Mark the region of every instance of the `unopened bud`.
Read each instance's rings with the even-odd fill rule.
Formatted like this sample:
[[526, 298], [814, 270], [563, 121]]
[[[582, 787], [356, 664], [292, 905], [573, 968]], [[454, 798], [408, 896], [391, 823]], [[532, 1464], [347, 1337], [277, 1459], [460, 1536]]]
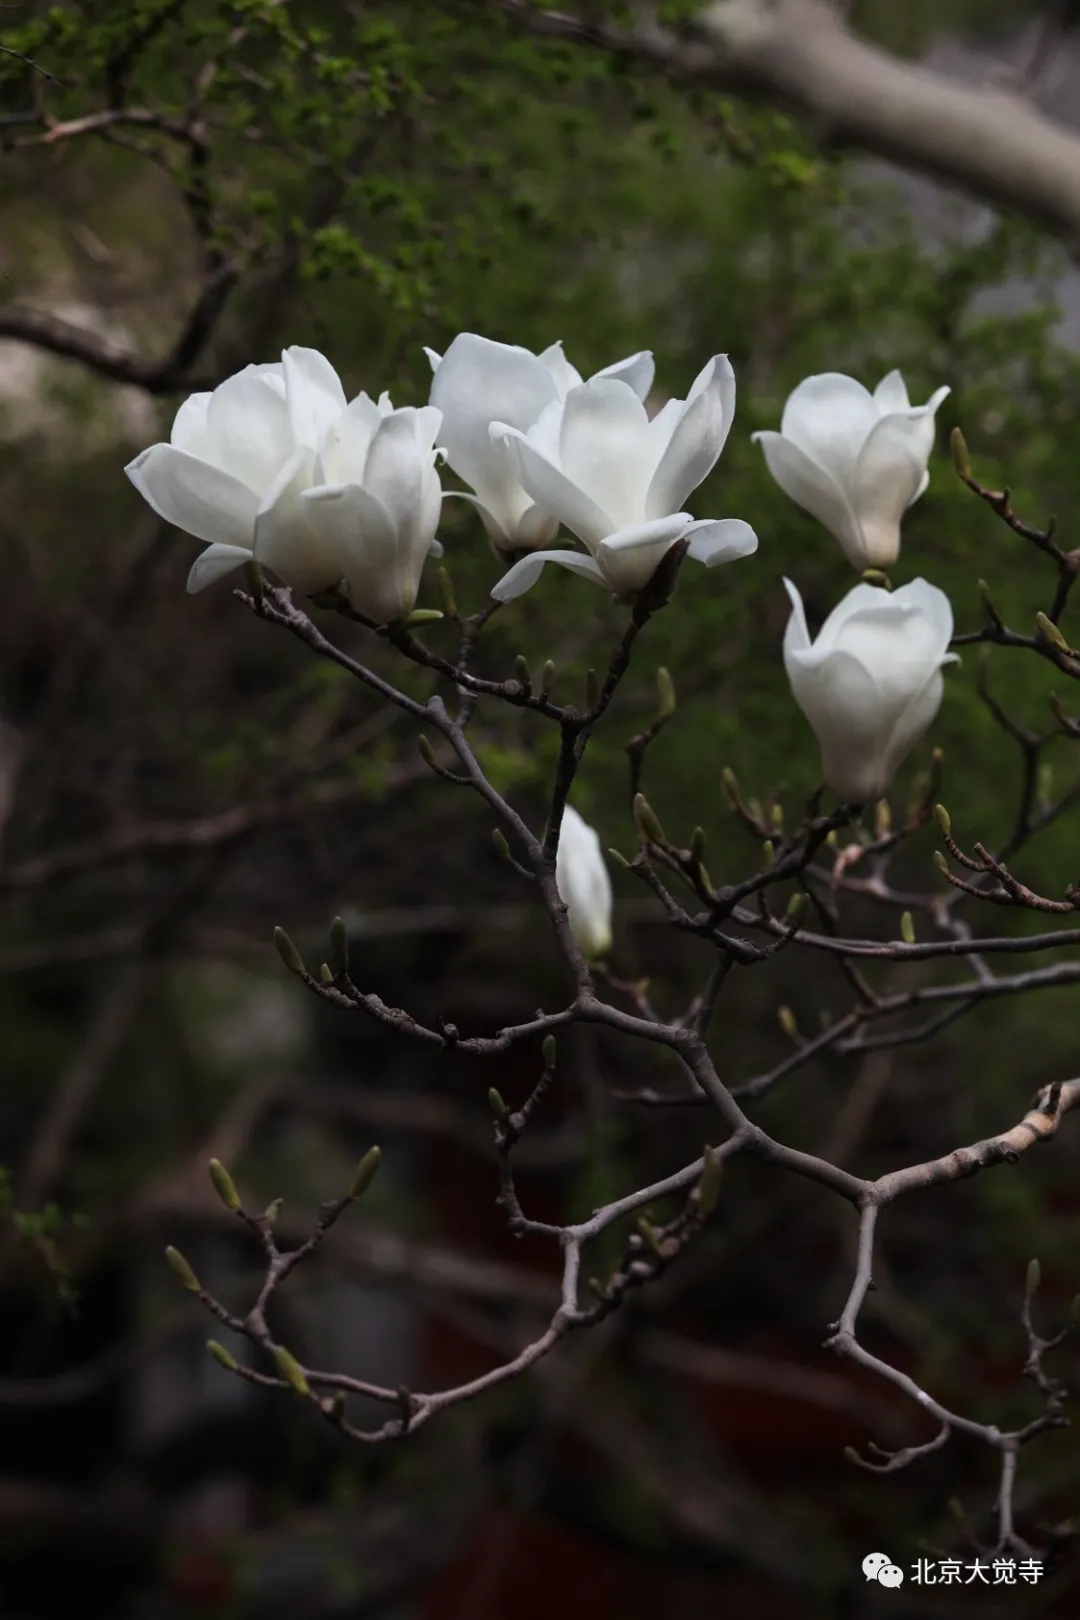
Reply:
[[852, 1446], [848, 1445], [843, 1448], [843, 1455], [845, 1460], [851, 1464], [857, 1466], [861, 1466], [862, 1460], [858, 1451]]
[[557, 1049], [556, 1040], [554, 1034], [549, 1034], [544, 1037], [542, 1045], [542, 1053], [544, 1068], [549, 1071], [555, 1068]]
[[1029, 1262], [1026, 1274], [1025, 1288], [1026, 1296], [1030, 1300], [1039, 1289], [1041, 1281], [1041, 1267], [1038, 1258], [1032, 1258]]
[[308, 976], [306, 968], [301, 956], [295, 945], [285, 930], [280, 927], [275, 927], [273, 935], [275, 945], [284, 964], [295, 975], [306, 980]]
[[950, 436], [950, 448], [953, 464], [958, 474], [965, 479], [969, 478], [971, 474], [969, 453], [965, 438], [959, 426], [955, 426], [952, 430]]
[[892, 825], [891, 809], [887, 800], [881, 798], [875, 808], [875, 834], [878, 839], [888, 838]]
[[636, 1224], [638, 1231], [644, 1240], [646, 1245], [656, 1258], [663, 1258], [658, 1231], [646, 1217], [642, 1216], [638, 1220]]
[[878, 569], [873, 568], [862, 571], [862, 580], [869, 585], [889, 591], [893, 589], [891, 580], [885, 572]]
[[234, 1372], [238, 1370], [238, 1365], [235, 1359], [225, 1347], [216, 1340], [211, 1340], [206, 1343], [206, 1348], [211, 1357], [227, 1371]]
[[404, 627], [411, 628], [441, 621], [444, 616], [440, 610], [428, 609], [413, 609], [402, 621]]
[[737, 809], [741, 803], [741, 794], [736, 776], [730, 767], [725, 767], [721, 774], [721, 783], [725, 798], [732, 809]]
[[277, 1197], [266, 1207], [263, 1217], [269, 1224], [273, 1225], [276, 1221], [280, 1213], [283, 1203], [283, 1198]]
[[663, 721], [669, 718], [674, 714], [676, 707], [676, 694], [673, 680], [670, 673], [665, 667], [661, 666], [657, 670], [656, 674], [659, 704], [659, 716]]
[[786, 909], [786, 919], [789, 924], [794, 924], [801, 917], [807, 906], [808, 898], [804, 891], [796, 891], [790, 897]]
[[916, 942], [916, 934], [914, 922], [911, 912], [906, 910], [902, 914], [900, 920], [901, 939], [907, 944], [911, 945]]
[[321, 982], [327, 985], [332, 985], [334, 981], [334, 975], [329, 963], [323, 962], [320, 966], [320, 976]]
[[763, 845], [763, 859], [762, 866], [764, 871], [770, 871], [774, 863], [775, 853], [773, 842], [767, 839]]
[[500, 1123], [505, 1123], [509, 1115], [509, 1110], [500, 1092], [494, 1087], [490, 1087], [488, 1093], [488, 1101], [494, 1115]]
[[497, 828], [492, 831], [492, 840], [498, 853], [508, 862], [512, 859], [510, 852], [508, 843], [501, 829]]
[[256, 601], [261, 602], [264, 595], [265, 584], [261, 566], [253, 557], [244, 562], [243, 569], [249, 591]]
[[940, 803], [935, 806], [935, 816], [943, 834], [947, 839], [951, 834], [951, 818], [945, 807]]
[[516, 676], [524, 691], [528, 692], [531, 688], [531, 673], [527, 660], [520, 654], [515, 657], [515, 670]]
[[620, 868], [630, 870], [630, 862], [617, 850], [613, 848], [609, 848], [607, 852], [610, 857]]
[[1056, 624], [1044, 612], [1038, 612], [1035, 617], [1037, 626], [1044, 639], [1058, 650], [1066, 653], [1071, 650], [1068, 642]]
[[778, 836], [782, 835], [784, 822], [784, 813], [783, 806], [778, 802], [774, 802], [770, 807], [770, 823], [773, 833]]
[[433, 769], [437, 766], [433, 747], [429, 738], [421, 732], [417, 738], [417, 748], [426, 764]]
[[273, 1356], [281, 1375], [299, 1395], [310, 1397], [310, 1390], [306, 1379], [298, 1362], [285, 1347], [278, 1345], [273, 1348]]
[[381, 1159], [381, 1148], [373, 1145], [361, 1159], [356, 1168], [349, 1188], [348, 1197], [354, 1201], [360, 1199], [369, 1188], [377, 1172]]
[[977, 582], [977, 590], [982, 606], [990, 617], [996, 620], [999, 616], [991, 594], [990, 587], [985, 579], [980, 578]]
[[778, 1021], [782, 1030], [788, 1037], [793, 1039], [797, 1037], [798, 1029], [796, 1018], [791, 1008], [783, 1004], [778, 1010]]
[[706, 1146], [703, 1153], [704, 1165], [696, 1190], [696, 1203], [703, 1218], [712, 1214], [717, 1205], [721, 1188], [723, 1161], [719, 1154], [710, 1147]]
[[598, 1277], [594, 1276], [590, 1276], [587, 1280], [586, 1287], [590, 1294], [599, 1300], [604, 1300], [606, 1297], [606, 1290]]
[[338, 916], [333, 919], [330, 929], [331, 963], [336, 975], [347, 978], [349, 971], [348, 933], [343, 919]]
[[554, 662], [548, 659], [543, 666], [541, 681], [541, 694], [545, 699], [549, 696], [555, 677], [556, 672]]
[[585, 686], [585, 696], [586, 708], [590, 710], [596, 705], [598, 698], [598, 685], [596, 671], [590, 668], [586, 671]]
[[449, 618], [458, 619], [458, 611], [453, 583], [448, 570], [444, 567], [440, 567], [437, 572], [437, 581], [443, 601], [444, 611]]
[[211, 1181], [222, 1202], [229, 1211], [234, 1213], [240, 1209], [241, 1201], [230, 1173], [218, 1159], [214, 1158], [209, 1163], [208, 1169]]
[[942, 873], [947, 875], [950, 869], [945, 855], [939, 850], [933, 851], [933, 857], [936, 865]]
[[643, 841], [661, 844], [666, 842], [665, 834], [659, 820], [642, 793], [637, 793], [634, 798], [633, 809], [635, 824], [639, 836]]
[[174, 1246], [168, 1246], [165, 1251], [166, 1258], [174, 1273], [185, 1288], [190, 1292], [197, 1293], [201, 1291], [201, 1286], [191, 1266], [185, 1257]]
[[694, 864], [700, 866], [702, 862], [706, 843], [704, 831], [701, 827], [695, 827], [691, 838], [690, 851], [690, 857]]

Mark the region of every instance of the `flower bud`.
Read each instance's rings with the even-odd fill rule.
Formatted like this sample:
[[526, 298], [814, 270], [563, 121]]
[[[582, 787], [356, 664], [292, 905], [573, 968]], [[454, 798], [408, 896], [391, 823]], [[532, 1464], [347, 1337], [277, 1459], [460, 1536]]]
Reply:
[[795, 1039], [799, 1033], [795, 1016], [791, 1008], [783, 1004], [778, 1010], [778, 1021], [783, 1032], [790, 1038]]
[[319, 974], [321, 982], [326, 985], [333, 985], [334, 979], [334, 975], [330, 966], [327, 962], [323, 962], [320, 966]]
[[441, 621], [444, 616], [440, 610], [428, 609], [412, 609], [401, 622], [405, 628], [411, 628]]
[[494, 1115], [500, 1123], [505, 1123], [509, 1116], [509, 1109], [497, 1088], [491, 1087], [488, 1092], [488, 1101]]
[[211, 1181], [222, 1202], [229, 1211], [235, 1213], [241, 1208], [241, 1201], [230, 1173], [218, 1159], [214, 1158], [209, 1163], [208, 1169]]
[[211, 1340], [206, 1343], [206, 1348], [211, 1357], [227, 1371], [235, 1373], [238, 1369], [238, 1364], [235, 1359], [225, 1347], [216, 1340]]
[[910, 911], [905, 910], [902, 914], [900, 920], [900, 930], [902, 939], [906, 944], [913, 945], [916, 941], [916, 933], [913, 918]]
[[1032, 1258], [1029, 1262], [1026, 1273], [1025, 1290], [1026, 1296], [1030, 1300], [1039, 1289], [1041, 1282], [1041, 1267], [1038, 1258]]
[[299, 1395], [309, 1397], [311, 1392], [300, 1365], [285, 1347], [278, 1345], [273, 1348], [273, 1356], [281, 1375]]
[[699, 1212], [704, 1219], [713, 1213], [718, 1203], [721, 1186], [723, 1160], [715, 1150], [706, 1145], [703, 1153], [704, 1165], [696, 1190], [696, 1199]]
[[935, 850], [933, 853], [935, 863], [940, 871], [944, 874], [948, 874], [950, 869], [946, 858], [940, 850]]
[[332, 920], [330, 931], [331, 963], [336, 976], [347, 977], [349, 970], [349, 955], [347, 930], [343, 920], [339, 915]]
[[950, 436], [950, 448], [953, 464], [960, 477], [966, 479], [971, 476], [971, 470], [969, 453], [965, 438], [959, 426], [955, 426], [952, 430]]
[[515, 659], [515, 674], [524, 692], [528, 692], [531, 688], [531, 675], [528, 661], [521, 655], [517, 655]]
[[557, 1049], [556, 1040], [554, 1034], [549, 1034], [544, 1037], [542, 1045], [542, 1053], [544, 1068], [549, 1071], [554, 1069], [556, 1061]]
[[439, 567], [436, 576], [446, 616], [454, 621], [459, 617], [454, 588], [451, 576], [445, 567]]
[[951, 818], [945, 807], [940, 803], [935, 806], [935, 816], [943, 834], [947, 839], [951, 834]]
[[1044, 612], [1037, 612], [1035, 617], [1038, 629], [1045, 640], [1049, 642], [1055, 649], [1067, 653], [1071, 651], [1068, 641], [1055, 623]]
[[670, 673], [664, 666], [657, 668], [657, 682], [659, 702], [659, 715], [661, 719], [666, 720], [674, 714], [676, 706], [676, 694], [673, 680]]
[[374, 1145], [359, 1161], [349, 1188], [348, 1197], [354, 1201], [360, 1199], [369, 1188], [378, 1170], [381, 1159], [381, 1149]]
[[543, 667], [541, 679], [541, 696], [546, 699], [549, 695], [555, 678], [555, 665], [551, 660], [547, 660]]
[[280, 927], [275, 927], [273, 935], [275, 945], [285, 966], [298, 977], [306, 980], [308, 976], [302, 957], [286, 931]]
[[658, 818], [643, 794], [639, 792], [635, 796], [633, 802], [633, 810], [635, 826], [639, 836], [643, 842], [666, 843], [665, 835]]
[[166, 1258], [174, 1273], [185, 1288], [190, 1292], [197, 1293], [201, 1291], [201, 1286], [191, 1266], [184, 1256], [174, 1246], [168, 1246], [165, 1251]]

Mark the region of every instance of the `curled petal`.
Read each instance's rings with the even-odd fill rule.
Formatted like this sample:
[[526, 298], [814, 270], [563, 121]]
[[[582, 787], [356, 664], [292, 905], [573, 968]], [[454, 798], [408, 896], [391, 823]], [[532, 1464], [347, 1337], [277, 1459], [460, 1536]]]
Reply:
[[539, 506], [552, 514], [591, 549], [617, 527], [609, 515], [556, 465], [539, 452], [524, 434], [507, 424], [492, 422], [491, 434], [505, 445], [513, 471], [530, 498]]
[[752, 554], [758, 549], [758, 538], [752, 527], [742, 519], [700, 520], [690, 525], [684, 535], [690, 539], [689, 555], [710, 569]]
[[652, 387], [655, 376], [655, 362], [652, 351], [640, 351], [599, 370], [589, 381], [599, 378], [611, 378], [622, 381], [632, 388], [637, 397], [644, 402]]
[[254, 491], [228, 473], [171, 445], [159, 444], [144, 450], [125, 469], [126, 475], [155, 512], [170, 523], [201, 540], [250, 549], [259, 501]]
[[894, 369], [885, 376], [874, 390], [873, 398], [882, 414], [910, 410], [910, 400], [905, 382], [899, 370]]
[[726, 355], [713, 358], [696, 379], [650, 483], [645, 510], [651, 517], [681, 507], [689, 495], [711, 472], [724, 446], [734, 414], [735, 392], [734, 373]]
[[189, 594], [196, 594], [250, 559], [252, 554], [248, 548], [214, 543], [210, 545], [195, 559], [188, 576], [186, 589]]
[[346, 398], [338, 375], [328, 360], [317, 350], [295, 346], [283, 351], [282, 362], [288, 409], [295, 441], [317, 451], [330, 425], [346, 410]]
[[795, 443], [777, 432], [761, 431], [752, 437], [761, 444], [769, 470], [777, 484], [792, 499], [815, 517], [836, 536], [852, 564], [861, 569], [872, 565], [866, 559], [861, 528], [842, 487], [828, 471]]
[[511, 601], [527, 592], [538, 580], [546, 564], [550, 562], [566, 568], [602, 585], [606, 582], [595, 560], [583, 553], [566, 550], [546, 550], [533, 552], [516, 562], [491, 590], [492, 599], [502, 602]]

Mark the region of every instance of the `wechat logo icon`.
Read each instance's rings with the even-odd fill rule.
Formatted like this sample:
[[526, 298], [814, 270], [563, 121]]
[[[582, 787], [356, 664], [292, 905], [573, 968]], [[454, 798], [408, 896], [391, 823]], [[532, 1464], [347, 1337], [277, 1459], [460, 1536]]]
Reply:
[[895, 1588], [902, 1584], [904, 1576], [900, 1567], [892, 1562], [888, 1556], [880, 1552], [871, 1552], [862, 1560], [862, 1570], [867, 1581], [873, 1581], [884, 1587]]

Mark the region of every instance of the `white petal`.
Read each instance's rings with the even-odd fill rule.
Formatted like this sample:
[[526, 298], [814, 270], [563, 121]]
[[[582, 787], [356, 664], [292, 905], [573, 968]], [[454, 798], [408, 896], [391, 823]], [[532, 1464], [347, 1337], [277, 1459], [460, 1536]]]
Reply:
[[817, 735], [821, 749], [825, 780], [841, 800], [862, 803], [881, 797], [888, 785], [887, 751], [892, 725], [882, 719], [880, 697], [874, 679], [859, 661], [844, 651], [834, 651], [824, 663], [809, 670], [798, 657], [784, 659], [795, 697]]
[[776, 432], [762, 431], [753, 435], [754, 441], [761, 444], [770, 473], [781, 489], [792, 499], [815, 517], [837, 538], [849, 560], [857, 569], [871, 566], [863, 558], [864, 551], [861, 530], [844, 492], [828, 472], [795, 444]]
[[923, 413], [884, 416], [871, 432], [859, 457], [851, 487], [851, 501], [857, 513], [864, 542], [865, 566], [887, 568], [897, 560], [900, 544], [900, 523], [904, 513], [917, 497], [922, 485], [933, 437], [933, 419]]
[[609, 377], [628, 383], [640, 400], [645, 401], [652, 387], [655, 376], [655, 362], [652, 351], [640, 351], [598, 371], [590, 380]]
[[174, 420], [169, 440], [174, 447], [203, 459], [209, 459], [207, 449], [207, 410], [211, 396], [211, 392], [200, 392], [192, 395], [180, 405]]
[[468, 332], [455, 338], [434, 375], [429, 403], [444, 413], [439, 442], [446, 452], [450, 467], [471, 487], [491, 513], [499, 514], [522, 504], [507, 456], [491, 437], [488, 426], [495, 420], [526, 431], [557, 394], [555, 382], [545, 363], [527, 350], [498, 343]]
[[879, 417], [879, 410], [869, 392], [856, 380], [839, 373], [826, 373], [807, 378], [795, 388], [785, 404], [781, 424], [781, 434], [800, 448], [843, 487], [853, 472], [860, 450]]
[[565, 476], [609, 516], [611, 528], [623, 528], [641, 522], [645, 515], [645, 496], [652, 467], [649, 462], [648, 418], [643, 405], [628, 384], [607, 377], [570, 390], [563, 406], [559, 445], [559, 464]]
[[677, 513], [625, 529], [605, 539], [597, 547], [596, 560], [605, 580], [618, 595], [625, 595], [644, 589], [670, 547], [686, 533], [691, 521], [690, 514]]
[[891, 778], [912, 748], [936, 717], [943, 695], [943, 681], [940, 669], [934, 671], [925, 685], [912, 699], [899, 716], [888, 742], [885, 754], [886, 773]]
[[791, 604], [792, 610], [786, 627], [783, 648], [785, 662], [794, 655], [808, 652], [811, 647], [811, 640], [808, 629], [803, 601], [797, 588], [791, 580], [784, 576], [783, 583]]
[[903, 411], [910, 408], [910, 401], [907, 388], [901, 373], [894, 369], [885, 376], [874, 390], [873, 398], [882, 414]]
[[313, 485], [316, 455], [309, 447], [302, 445], [297, 448], [264, 501], [255, 523], [254, 554], [258, 561], [276, 572], [285, 583], [306, 593], [331, 589], [345, 573], [334, 548], [312, 530], [302, 500], [303, 493]]
[[286, 403], [256, 367], [249, 367], [223, 382], [208, 400], [206, 419], [207, 457], [219, 467], [235, 476], [262, 497], [270, 487], [293, 451], [294, 441]]
[[415, 412], [407, 407], [383, 418], [372, 441], [367, 460], [364, 486], [381, 504], [405, 547], [413, 546], [418, 538], [424, 464], [417, 442]]
[[716, 567], [752, 554], [758, 549], [758, 538], [752, 527], [742, 519], [700, 520], [690, 525], [683, 536], [690, 538], [688, 555], [708, 568]]
[[386, 416], [366, 393], [361, 393], [349, 403], [345, 410], [329, 425], [323, 438], [320, 454], [323, 481], [329, 484], [362, 484], [372, 438]]
[[399, 538], [388, 513], [377, 498], [359, 486], [323, 486], [305, 492], [301, 498], [308, 521], [320, 538], [334, 549], [355, 608], [379, 624], [405, 616], [413, 608], [424, 555], [413, 559], [399, 546]]
[[423, 351], [428, 360], [433, 374], [437, 370], [442, 360], [442, 356], [429, 347], [424, 346]]
[[556, 884], [559, 894], [567, 908], [569, 925], [579, 947], [586, 956], [598, 956], [607, 951], [611, 944], [612, 886], [597, 834], [570, 805], [564, 805], [556, 857]]
[[916, 608], [931, 626], [944, 654], [953, 635], [954, 621], [951, 603], [945, 592], [920, 577], [892, 592], [893, 599], [903, 606]]
[[646, 511], [651, 517], [682, 507], [689, 495], [713, 469], [724, 445], [733, 419], [735, 395], [734, 373], [726, 356], [713, 357], [696, 379], [648, 489]]
[[556, 466], [538, 451], [526, 436], [508, 425], [493, 424], [493, 432], [500, 431], [514, 474], [533, 501], [553, 515], [592, 549], [617, 527], [609, 516]]
[[534, 552], [516, 562], [491, 590], [490, 596], [498, 601], [507, 602], [524, 594], [536, 583], [546, 564], [550, 562], [580, 574], [598, 584], [605, 584], [605, 579], [594, 559], [583, 553], [566, 550], [547, 550]]
[[128, 477], [156, 513], [170, 523], [201, 540], [242, 547], [250, 552], [259, 500], [255, 493], [246, 485], [219, 468], [163, 443], [147, 448], [124, 469]]
[[330, 425], [346, 410], [346, 398], [339, 378], [332, 365], [319, 351], [294, 345], [283, 352], [282, 362], [289, 413], [296, 442], [318, 450]]
[[186, 588], [189, 594], [197, 593], [251, 559], [251, 552], [248, 548], [214, 543], [210, 545], [195, 559], [188, 576]]
[[572, 387], [581, 385], [583, 380], [580, 373], [565, 357], [561, 339], [541, 352], [538, 357], [548, 370], [553, 378], [559, 399], [563, 399]]

